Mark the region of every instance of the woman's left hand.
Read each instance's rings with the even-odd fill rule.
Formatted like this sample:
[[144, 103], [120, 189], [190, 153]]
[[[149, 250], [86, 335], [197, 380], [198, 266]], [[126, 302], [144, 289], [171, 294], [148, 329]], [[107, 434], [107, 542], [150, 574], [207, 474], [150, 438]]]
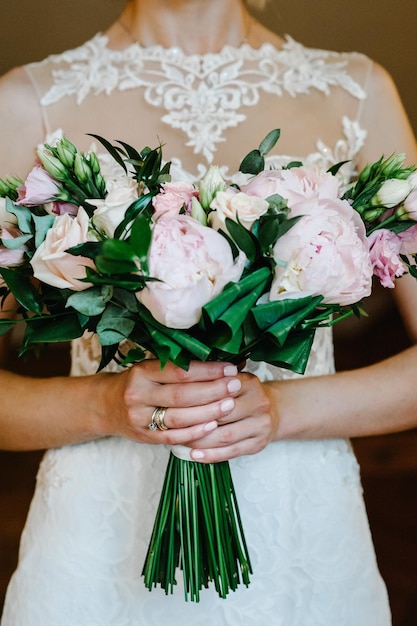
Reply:
[[241, 390], [235, 398], [235, 407], [231, 413], [222, 418], [218, 419], [218, 427], [215, 431], [200, 439], [189, 444], [192, 449], [191, 456], [193, 460], [205, 463], [220, 462], [243, 455], [254, 454], [260, 451], [274, 438], [278, 425], [278, 415], [273, 405], [271, 390], [266, 383], [261, 383], [257, 377], [248, 373], [241, 373], [239, 377], [242, 384]]

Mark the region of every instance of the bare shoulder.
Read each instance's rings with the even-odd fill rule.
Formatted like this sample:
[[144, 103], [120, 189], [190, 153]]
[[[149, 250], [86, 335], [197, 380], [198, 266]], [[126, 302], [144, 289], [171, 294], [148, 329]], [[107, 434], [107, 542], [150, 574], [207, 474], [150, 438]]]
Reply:
[[20, 174], [30, 168], [34, 158], [34, 150], [38, 143], [44, 139], [44, 128], [41, 108], [36, 91], [24, 67], [18, 67], [10, 71], [0, 78], [0, 132], [2, 139], [0, 147], [0, 176], [9, 173]]

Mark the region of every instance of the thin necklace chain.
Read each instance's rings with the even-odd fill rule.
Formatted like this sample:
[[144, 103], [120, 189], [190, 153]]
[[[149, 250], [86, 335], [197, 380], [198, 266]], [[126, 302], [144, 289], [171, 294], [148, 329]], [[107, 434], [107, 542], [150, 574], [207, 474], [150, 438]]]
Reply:
[[[254, 21], [254, 19], [249, 13], [246, 19], [245, 31], [239, 46], [248, 43], [251, 34], [252, 28]], [[120, 17], [117, 21], [119, 25], [129, 37], [133, 43], [137, 44], [143, 47], [140, 41], [136, 38], [131, 30], [124, 22]]]

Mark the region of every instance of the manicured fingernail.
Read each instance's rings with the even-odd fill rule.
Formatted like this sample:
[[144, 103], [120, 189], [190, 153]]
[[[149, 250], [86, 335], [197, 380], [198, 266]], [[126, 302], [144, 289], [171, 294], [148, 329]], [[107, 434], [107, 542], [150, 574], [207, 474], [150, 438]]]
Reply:
[[204, 425], [204, 430], [207, 431], [211, 431], [218, 427], [216, 426], [218, 425], [216, 421], [212, 421], [207, 423]]
[[235, 404], [233, 400], [234, 399], [228, 398], [221, 402], [220, 408], [223, 413], [227, 413], [233, 410]]
[[241, 388], [241, 383], [239, 379], [237, 378], [230, 380], [227, 385], [227, 388], [229, 392], [233, 393], [239, 391]]
[[237, 367], [234, 365], [226, 365], [224, 368], [224, 375], [227, 376], [235, 376], [237, 373]]
[[195, 460], [199, 460], [204, 458], [204, 454], [202, 451], [196, 450], [192, 450], [191, 453], [191, 458]]

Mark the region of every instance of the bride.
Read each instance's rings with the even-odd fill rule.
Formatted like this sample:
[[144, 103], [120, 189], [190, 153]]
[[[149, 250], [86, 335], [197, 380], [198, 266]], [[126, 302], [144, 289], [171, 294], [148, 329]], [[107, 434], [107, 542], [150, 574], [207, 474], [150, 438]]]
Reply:
[[[195, 624], [278, 626], [389, 626], [390, 616], [386, 591], [378, 571], [363, 503], [358, 467], [347, 437], [406, 429], [415, 424], [417, 346], [371, 368], [334, 374], [331, 332], [318, 332], [305, 378], [259, 363], [240, 373], [230, 364], [194, 363], [187, 373], [149, 361], [119, 373], [115, 368], [97, 375], [98, 346], [91, 336], [75, 341], [72, 347], [72, 374], [71, 378], [31, 379], [1, 371], [0, 446], [9, 450], [49, 448], [39, 470], [37, 486], [22, 539], [18, 568], [10, 583], [1, 624], [5, 626], [117, 626]], [[362, 55], [313, 50], [270, 32], [253, 19], [242, 0], [131, 0], [109, 30], [76, 49], [9, 72], [0, 82], [0, 173], [25, 174], [33, 165], [33, 148], [60, 128], [81, 150], [92, 147], [87, 132], [123, 140], [139, 148], [164, 144], [164, 156], [173, 161], [173, 175], [189, 181], [202, 174], [212, 162], [225, 166], [225, 176], [236, 171], [240, 159], [274, 127], [282, 128], [281, 140], [270, 160], [271, 167], [297, 158], [322, 167], [347, 159], [346, 177], [384, 153], [406, 152], [409, 162], [417, 162], [416, 145], [396, 90], [384, 70]], [[221, 601], [212, 589], [204, 590], [200, 603], [184, 603], [180, 577], [172, 597], [159, 589], [147, 592], [140, 575], [153, 522], [170, 444], [188, 444], [195, 460], [206, 463], [230, 459], [254, 571], [251, 584]], [[417, 338], [417, 285], [403, 277], [395, 291], [411, 336]], [[167, 407], [164, 431], [147, 428], [156, 407]]]

